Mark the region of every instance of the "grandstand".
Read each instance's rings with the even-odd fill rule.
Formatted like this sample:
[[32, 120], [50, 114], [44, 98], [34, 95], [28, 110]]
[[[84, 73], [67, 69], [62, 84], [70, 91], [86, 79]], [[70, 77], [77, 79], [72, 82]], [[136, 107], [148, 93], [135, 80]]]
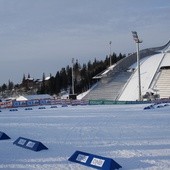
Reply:
[[[96, 85], [85, 95], [83, 99], [88, 100], [96, 100], [100, 99], [105, 100], [128, 101], [134, 101], [138, 100], [138, 76], [137, 74], [136, 53], [134, 53], [121, 60], [114, 65], [105, 70], [100, 74], [99, 74], [93, 78], [99, 79]], [[170, 85], [169, 87], [170, 81], [170, 41], [165, 45], [160, 47], [152, 48], [145, 49], [140, 51], [140, 58], [141, 80], [141, 86], [142, 96], [149, 93], [154, 96], [155, 94], [161, 98], [170, 98]]]
[[159, 76], [154, 86], [154, 89], [157, 89], [157, 92], [160, 96], [160, 98], [169, 98], [170, 96], [170, 68], [164, 67], [160, 69], [160, 70]]

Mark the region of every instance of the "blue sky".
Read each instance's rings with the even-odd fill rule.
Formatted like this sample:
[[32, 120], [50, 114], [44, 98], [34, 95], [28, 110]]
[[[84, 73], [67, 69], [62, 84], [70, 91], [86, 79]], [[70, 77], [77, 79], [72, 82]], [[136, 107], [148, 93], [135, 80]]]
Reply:
[[0, 85], [7, 83], [9, 79], [15, 83], [20, 83], [24, 74], [29, 74], [34, 78], [42, 78], [43, 71], [47, 77], [50, 74], [55, 75], [57, 71], [66, 66], [71, 64], [71, 59], [73, 58], [78, 59], [80, 63], [85, 63], [96, 58], [99, 60], [104, 59], [107, 54], [109, 54], [109, 42], [112, 41], [112, 51], [118, 53], [122, 52], [127, 54], [136, 50], [131, 33], [133, 30], [137, 31], [143, 42], [140, 49], [151, 47], [162, 46], [170, 40], [170, 13], [170, 0], [94, 0], [0, 0], [0, 66], [1, 70], [0, 75]]

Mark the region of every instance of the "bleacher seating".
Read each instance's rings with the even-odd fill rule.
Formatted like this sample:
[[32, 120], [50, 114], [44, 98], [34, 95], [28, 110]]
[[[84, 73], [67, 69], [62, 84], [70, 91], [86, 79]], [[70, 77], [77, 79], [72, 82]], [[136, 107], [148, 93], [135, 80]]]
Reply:
[[[125, 71], [118, 73], [110, 80], [110, 77], [107, 83], [100, 81], [93, 90], [84, 97], [85, 100], [96, 99], [103, 99], [112, 100], [116, 100], [119, 94], [127, 81], [131, 75], [133, 73], [129, 72], [123, 72]], [[107, 79], [107, 77], [105, 78], [106, 79]]]
[[157, 92], [160, 96], [160, 98], [169, 98], [170, 96], [170, 69], [162, 69], [160, 70], [161, 72], [158, 79], [157, 80], [156, 85], [155, 83], [154, 89], [157, 89], [158, 92]]
[[[132, 64], [136, 63], [136, 57], [137, 59], [136, 53], [134, 53], [130, 55], [117, 62], [112, 69], [109, 70], [109, 69], [104, 70], [103, 72], [94, 77], [100, 79], [96, 85], [83, 99], [87, 100], [94, 99], [94, 100], [97, 99], [115, 100], [119, 100], [120, 95], [122, 92], [122, 90], [125, 86], [128, 80], [132, 74], [132, 72], [127, 72], [127, 71]], [[153, 55], [158, 54], [163, 50], [170, 46], [170, 40], [168, 43], [163, 46], [154, 48], [150, 48], [146, 49], [140, 51], [140, 59], [145, 59], [143, 58]], [[104, 74], [102, 73], [107, 72]]]

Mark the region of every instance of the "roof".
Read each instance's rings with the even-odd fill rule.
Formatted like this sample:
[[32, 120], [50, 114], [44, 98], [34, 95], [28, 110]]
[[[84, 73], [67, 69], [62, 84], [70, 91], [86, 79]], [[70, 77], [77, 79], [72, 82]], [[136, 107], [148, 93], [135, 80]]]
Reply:
[[49, 77], [46, 77], [45, 80], [49, 80], [50, 79], [50, 75]]
[[15, 99], [18, 101], [22, 101], [29, 100], [23, 96], [20, 96]]
[[40, 99], [52, 99], [53, 97], [47, 94], [41, 94], [37, 95], [28, 95], [24, 96], [27, 100]]

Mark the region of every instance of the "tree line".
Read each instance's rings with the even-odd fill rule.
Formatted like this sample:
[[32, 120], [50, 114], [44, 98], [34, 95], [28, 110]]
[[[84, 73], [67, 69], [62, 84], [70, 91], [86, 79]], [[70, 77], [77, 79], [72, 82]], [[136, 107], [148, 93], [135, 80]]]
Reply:
[[[74, 76], [74, 87], [75, 91], [73, 91], [77, 94], [79, 94], [86, 91], [92, 86], [96, 83], [97, 79], [93, 79], [93, 77], [100, 73], [104, 70], [110, 66], [110, 58], [109, 56], [105, 56], [107, 57], [103, 60], [100, 60], [100, 61], [95, 58], [93, 62], [89, 61], [87, 64], [83, 64], [81, 65], [77, 59], [73, 66]], [[50, 76], [48, 83], [45, 83], [45, 74], [43, 74], [42, 83], [41, 89], [38, 92], [38, 93], [43, 94], [57, 94], [61, 92], [62, 91], [68, 91], [71, 95], [72, 93], [72, 67], [70, 67], [69, 64], [66, 68], [62, 68], [59, 72], [58, 70], [55, 76]], [[111, 63], [114, 64], [118, 61], [127, 56], [124, 54], [123, 56], [121, 53], [118, 55], [115, 53], [113, 53], [111, 57]]]
[[[93, 62], [89, 61], [88, 62], [87, 64], [83, 64], [81, 65], [78, 60], [75, 61], [73, 65], [74, 77], [74, 85], [75, 93], [78, 94], [88, 90], [89, 88], [95, 84], [97, 80], [92, 78], [110, 66], [110, 57], [106, 56], [104, 60], [98, 60], [95, 58]], [[37, 94], [50, 94], [50, 95], [54, 94], [58, 94], [62, 91], [66, 91], [71, 94], [72, 94], [72, 67], [68, 66], [64, 68], [64, 67], [59, 71], [57, 71], [55, 75], [50, 75], [50, 77], [47, 81], [46, 78], [45, 73], [43, 73], [42, 78], [41, 84], [37, 91]], [[24, 83], [26, 79], [25, 75], [24, 74], [21, 84], [16, 84], [16, 86], [13, 82], [9, 81], [7, 85], [5, 83], [1, 86], [0, 87], [0, 91], [2, 92], [6, 90], [11, 90], [17, 88], [25, 87], [25, 89], [29, 90], [28, 84]], [[122, 56], [121, 52], [118, 56], [115, 52], [111, 56], [111, 63], [114, 64], [126, 56], [124, 53]], [[29, 77], [27, 78], [30, 78], [30, 74]]]

